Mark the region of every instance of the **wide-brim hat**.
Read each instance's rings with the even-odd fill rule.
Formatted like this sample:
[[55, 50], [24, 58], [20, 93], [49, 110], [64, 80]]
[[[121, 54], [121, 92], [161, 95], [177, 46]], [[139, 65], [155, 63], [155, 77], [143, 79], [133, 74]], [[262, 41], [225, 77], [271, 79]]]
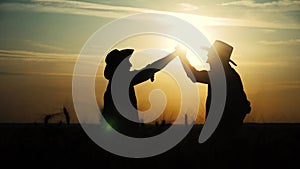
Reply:
[[208, 54], [212, 53], [217, 52], [218, 55], [222, 61], [226, 61], [231, 63], [236, 66], [238, 65], [233, 61], [230, 59], [233, 49], [234, 48], [230, 45], [222, 41], [218, 40], [216, 40], [210, 48], [204, 47], [201, 48], [208, 51]]
[[118, 64], [123, 61], [126, 57], [131, 56], [134, 51], [134, 49], [125, 49], [121, 50], [115, 49], [113, 50], [109, 53], [107, 55], [105, 59], [105, 62], [108, 64]]
[[131, 55], [134, 51], [134, 49], [125, 49], [121, 50], [115, 49], [108, 53], [105, 59], [106, 64], [107, 64], [104, 71], [104, 75], [106, 79], [111, 79], [114, 72], [121, 62], [126, 58]]

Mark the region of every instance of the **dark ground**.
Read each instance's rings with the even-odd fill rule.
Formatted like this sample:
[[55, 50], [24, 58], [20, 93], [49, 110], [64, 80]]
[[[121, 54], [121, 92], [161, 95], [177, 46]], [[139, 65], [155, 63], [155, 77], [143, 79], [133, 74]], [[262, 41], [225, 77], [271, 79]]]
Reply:
[[[42, 124], [0, 124], [0, 149], [1, 155], [0, 157], [2, 165], [7, 164], [9, 168], [20, 166], [24, 168], [120, 168], [124, 169], [141, 168], [157, 169], [168, 168], [266, 168], [291, 168], [300, 169], [300, 124], [245, 124], [242, 130], [243, 131], [234, 142], [217, 147], [207, 144], [200, 144], [197, 142], [202, 126], [200, 125], [195, 126], [186, 138], [182, 142], [172, 149], [167, 152], [157, 156], [143, 159], [133, 159], [116, 156], [107, 152], [99, 147], [85, 134], [80, 125], [60, 125], [52, 124], [46, 126]], [[156, 126], [152, 126], [154, 130]]]

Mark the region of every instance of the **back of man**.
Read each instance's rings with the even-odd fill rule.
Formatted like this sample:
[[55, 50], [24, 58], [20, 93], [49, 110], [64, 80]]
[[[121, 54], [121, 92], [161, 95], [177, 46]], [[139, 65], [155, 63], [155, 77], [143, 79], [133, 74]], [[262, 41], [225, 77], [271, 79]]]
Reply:
[[240, 127], [243, 123], [245, 116], [249, 113], [251, 109], [250, 104], [244, 91], [243, 85], [240, 77], [238, 73], [232, 68], [231, 68], [229, 64], [229, 68], [225, 69], [226, 82], [227, 86], [227, 90], [226, 101], [223, 115], [220, 124], [223, 128], [228, 129], [235, 129]]

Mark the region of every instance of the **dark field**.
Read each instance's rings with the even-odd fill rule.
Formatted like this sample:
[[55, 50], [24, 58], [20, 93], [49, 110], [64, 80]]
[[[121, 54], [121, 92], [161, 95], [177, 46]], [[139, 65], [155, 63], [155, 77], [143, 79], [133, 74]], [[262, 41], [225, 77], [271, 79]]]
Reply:
[[[0, 124], [1, 137], [0, 142], [1, 161], [2, 165], [8, 164], [8, 168], [19, 166], [33, 168], [117, 168], [125, 169], [138, 168], [160, 169], [173, 168], [268, 168], [272, 169], [277, 168], [300, 168], [300, 124], [245, 124], [240, 135], [231, 143], [220, 146], [216, 146], [209, 144], [200, 144], [197, 142], [202, 126], [200, 125], [195, 126], [186, 138], [182, 142], [172, 149], [165, 153], [157, 156], [143, 159], [133, 159], [121, 157], [111, 154], [100, 148], [94, 143], [89, 138], [82, 129], [80, 125], [60, 125], [52, 124], [46, 126], [42, 124]], [[155, 130], [155, 126], [147, 126]]]

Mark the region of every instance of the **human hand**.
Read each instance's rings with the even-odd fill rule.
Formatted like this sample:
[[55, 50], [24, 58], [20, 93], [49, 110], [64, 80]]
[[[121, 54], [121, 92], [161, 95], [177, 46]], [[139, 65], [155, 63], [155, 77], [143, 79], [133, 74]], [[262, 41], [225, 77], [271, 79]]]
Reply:
[[178, 44], [175, 48], [175, 50], [173, 54], [179, 56], [180, 57], [184, 57], [186, 54], [186, 50], [183, 46], [179, 45]]
[[154, 80], [154, 78], [155, 74], [153, 74], [150, 79], [152, 83]]

